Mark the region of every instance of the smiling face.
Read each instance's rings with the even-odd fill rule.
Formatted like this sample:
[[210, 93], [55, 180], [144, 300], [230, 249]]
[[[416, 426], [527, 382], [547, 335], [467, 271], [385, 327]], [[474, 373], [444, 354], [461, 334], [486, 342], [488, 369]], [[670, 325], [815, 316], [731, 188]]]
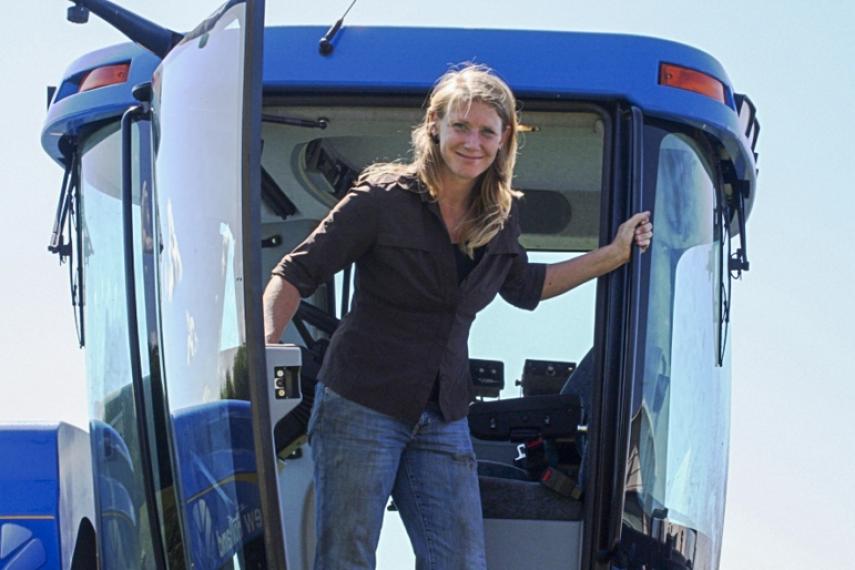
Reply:
[[440, 172], [444, 186], [463, 186], [470, 190], [477, 178], [489, 168], [495, 159], [500, 147], [507, 137], [507, 130], [497, 112], [489, 105], [479, 101], [472, 101], [471, 104], [451, 107], [443, 118], [435, 117], [432, 131], [439, 139], [439, 148], [443, 161]]

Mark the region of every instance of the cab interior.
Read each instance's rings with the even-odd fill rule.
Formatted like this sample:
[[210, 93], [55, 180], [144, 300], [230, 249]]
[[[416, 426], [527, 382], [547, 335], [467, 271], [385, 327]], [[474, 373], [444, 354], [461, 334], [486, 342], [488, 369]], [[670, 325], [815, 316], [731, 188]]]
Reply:
[[[531, 313], [514, 308], [497, 298], [473, 323], [470, 339], [470, 368], [479, 396], [469, 420], [478, 457], [489, 567], [493, 569], [532, 567], [579, 567], [582, 533], [585, 436], [573, 425], [562, 433], [557, 423], [587, 423], [594, 372], [593, 361], [596, 285], [591, 282], [566, 295], [543, 302]], [[277, 262], [307, 236], [350, 187], [362, 169], [374, 161], [408, 160], [410, 131], [422, 118], [421, 100], [378, 102], [354, 99], [307, 104], [298, 100], [269, 101], [263, 110], [261, 248], [264, 282]], [[597, 106], [572, 106], [522, 101], [520, 142], [513, 188], [525, 193], [521, 205], [521, 242], [533, 262], [555, 262], [590, 251], [601, 242], [601, 199], [608, 176], [609, 115]], [[306, 299], [280, 340], [302, 346], [302, 403], [275, 427], [275, 442], [279, 455], [279, 485], [289, 568], [311, 568], [314, 539], [312, 468], [305, 432], [316, 377], [328, 338], [347, 309], [353, 269], [348, 267]], [[377, 567], [405, 567], [413, 555], [394, 505], [390, 503], [381, 537]], [[540, 481], [549, 468], [564, 485], [548, 485]], [[519, 410], [528, 407], [534, 426], [520, 423]], [[511, 422], [501, 434], [491, 427], [497, 420]], [[543, 422], [555, 424], [555, 430], [544, 430]], [[562, 416], [569, 404], [574, 414]]]

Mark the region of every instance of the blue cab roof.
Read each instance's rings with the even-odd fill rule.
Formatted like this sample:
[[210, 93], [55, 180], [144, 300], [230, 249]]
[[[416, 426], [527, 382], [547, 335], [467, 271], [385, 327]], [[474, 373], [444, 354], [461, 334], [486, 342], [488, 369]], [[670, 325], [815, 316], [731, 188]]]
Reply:
[[[755, 158], [737, 118], [732, 84], [721, 64], [705, 52], [672, 41], [632, 35], [509, 30], [379, 27], [344, 27], [335, 38], [333, 54], [321, 56], [317, 43], [327, 29], [319, 27], [271, 27], [265, 29], [263, 79], [265, 92], [316, 94], [426, 94], [438, 76], [455, 63], [470, 61], [487, 64], [505, 79], [520, 98], [551, 100], [624, 100], [639, 107], [646, 115], [678, 121], [706, 130], [721, 140], [734, 162], [738, 174], [754, 186]], [[136, 104], [131, 95], [132, 86], [149, 80], [160, 59], [136, 44], [122, 44], [87, 54], [71, 64], [49, 110], [42, 136], [43, 148], [56, 160], [63, 159], [58, 140], [65, 134], [73, 134], [86, 124], [120, 115], [128, 106]], [[695, 93], [658, 84], [659, 65], [664, 62], [681, 65], [713, 76], [725, 85], [725, 104]], [[128, 61], [132, 62], [127, 83], [75, 94], [76, 84], [86, 71], [98, 66]]]

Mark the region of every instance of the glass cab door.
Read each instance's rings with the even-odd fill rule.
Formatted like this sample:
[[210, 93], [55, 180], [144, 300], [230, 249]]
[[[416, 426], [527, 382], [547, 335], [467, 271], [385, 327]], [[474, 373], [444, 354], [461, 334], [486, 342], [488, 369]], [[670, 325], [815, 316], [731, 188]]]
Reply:
[[729, 432], [730, 387], [729, 354], [721, 349], [723, 261], [722, 246], [725, 239], [722, 188], [718, 160], [709, 140], [689, 130], [671, 124], [647, 122], [644, 131], [644, 198], [652, 208], [656, 236], [644, 259], [646, 277], [641, 289], [639, 330], [633, 341], [638, 360], [634, 369], [623, 515], [622, 548], [633, 564], [643, 561], [658, 567], [667, 561], [669, 568], [717, 569], [723, 521]]
[[177, 512], [191, 568], [259, 568], [284, 566], [271, 438], [265, 423], [266, 402], [257, 400], [259, 390], [252, 383], [263, 378], [264, 347], [260, 316], [261, 287], [257, 227], [260, 193], [261, 66], [264, 0], [230, 1], [191, 32], [167, 56], [153, 77], [154, 196], [156, 219], [154, 230], [162, 370], [178, 505]]

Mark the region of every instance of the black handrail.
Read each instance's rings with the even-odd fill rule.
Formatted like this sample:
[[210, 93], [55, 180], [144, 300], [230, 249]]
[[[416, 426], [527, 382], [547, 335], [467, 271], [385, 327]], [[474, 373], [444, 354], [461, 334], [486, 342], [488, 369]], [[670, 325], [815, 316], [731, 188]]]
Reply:
[[148, 104], [142, 104], [130, 108], [123, 114], [121, 122], [122, 150], [122, 202], [123, 248], [125, 287], [129, 348], [136, 421], [139, 438], [142, 469], [143, 488], [148, 512], [148, 522], [154, 556], [155, 568], [166, 569], [164, 545], [159, 526], [160, 519], [154, 483], [154, 472], [147, 421], [148, 416], [144, 394], [137, 313], [133, 231], [133, 196], [131, 123], [138, 119], [148, 117], [150, 113]]
[[[639, 248], [632, 245], [628, 279], [629, 284], [626, 311], [626, 330], [625, 341], [631, 353], [622, 361], [616, 413], [617, 424], [613, 443], [614, 447], [613, 468], [612, 472], [608, 539], [607, 546], [609, 552], [615, 553], [620, 545], [625, 502], [626, 462], [630, 436], [630, 412], [633, 382], [637, 375], [637, 367], [641, 357], [638, 353], [639, 346], [641, 315], [641, 304], [640, 300], [642, 273], [642, 267]], [[644, 166], [644, 118], [641, 110], [633, 105], [631, 109], [630, 152], [631, 162], [631, 181], [630, 214], [644, 211], [643, 192]]]

